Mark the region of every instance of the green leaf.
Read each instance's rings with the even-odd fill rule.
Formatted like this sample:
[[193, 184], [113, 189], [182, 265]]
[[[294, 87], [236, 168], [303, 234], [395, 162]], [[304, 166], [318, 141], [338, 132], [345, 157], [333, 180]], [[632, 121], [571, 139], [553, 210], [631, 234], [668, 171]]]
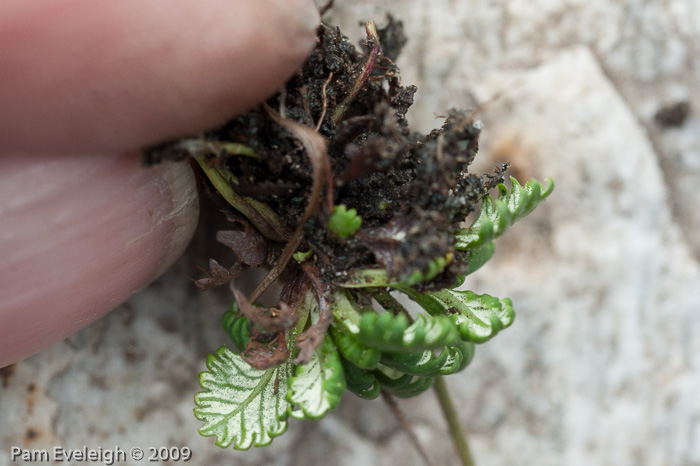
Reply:
[[509, 193], [507, 187], [503, 184], [499, 184], [498, 188], [499, 192], [498, 199], [506, 202], [508, 206], [508, 210], [513, 216], [512, 222], [515, 222], [529, 215], [537, 206], [541, 202], [549, 196], [554, 188], [554, 183], [551, 178], [547, 178], [548, 185], [545, 187], [537, 180], [533, 178], [522, 187], [514, 177], [510, 177], [511, 183], [511, 192]]
[[354, 234], [360, 227], [362, 223], [362, 218], [357, 213], [356, 209], [347, 209], [345, 205], [337, 205], [328, 220], [328, 229], [333, 232], [341, 238], [346, 238]]
[[347, 389], [359, 397], [365, 399], [374, 399], [378, 397], [381, 390], [381, 386], [372, 372], [361, 368], [341, 356], [340, 359], [343, 367], [346, 380], [346, 385]]
[[341, 327], [347, 332], [354, 334], [359, 333], [359, 324], [361, 320], [362, 312], [360, 307], [351, 293], [341, 290], [333, 293], [333, 300], [331, 304], [331, 309], [334, 316], [334, 323]]
[[391, 394], [400, 398], [410, 398], [419, 395], [430, 388], [434, 381], [434, 377], [418, 377], [407, 374], [402, 375], [397, 378], [393, 378], [379, 369], [373, 372], [378, 381], [380, 382], [382, 389]]
[[379, 362], [381, 355], [380, 351], [375, 348], [371, 348], [357, 340], [357, 336], [346, 329], [336, 321], [329, 328], [330, 334], [338, 350], [343, 357], [352, 363], [363, 369], [372, 369], [376, 368]]
[[359, 326], [358, 341], [368, 346], [384, 351], [419, 351], [443, 347], [452, 343], [458, 338], [457, 326], [446, 316], [438, 316], [434, 317], [423, 314], [418, 315], [415, 321], [411, 323], [405, 314], [395, 315], [389, 312], [379, 313], [370, 311], [363, 313]]
[[313, 250], [310, 250], [305, 252], [299, 251], [293, 254], [293, 258], [299, 263], [302, 263], [312, 257], [314, 253]]
[[428, 350], [421, 352], [386, 352], [382, 354], [381, 364], [397, 371], [407, 374], [419, 376], [429, 376], [446, 375], [461, 371], [470, 363], [473, 358], [474, 352], [474, 344], [458, 339], [453, 345], [447, 346], [436, 356], [432, 350]]
[[534, 178], [522, 187], [515, 178], [511, 177], [512, 188], [510, 193], [504, 184], [498, 184], [499, 195], [495, 201], [488, 195], [483, 198], [480, 214], [469, 228], [459, 230], [456, 235], [455, 248], [459, 250], [473, 249], [484, 245], [503, 234], [509, 226], [531, 213], [537, 206], [541, 202], [549, 196], [554, 188], [554, 183], [549, 177], [547, 188]]
[[336, 284], [344, 288], [378, 288], [389, 287], [398, 289], [405, 286], [412, 286], [419, 283], [430, 280], [443, 271], [445, 267], [452, 259], [450, 253], [445, 257], [440, 257], [431, 261], [425, 273], [417, 270], [412, 273], [405, 281], [399, 281], [399, 279], [390, 278], [386, 270], [382, 268], [357, 269], [346, 273], [339, 277], [341, 281]]
[[481, 343], [491, 338], [501, 330], [511, 325], [515, 316], [511, 300], [507, 298], [500, 299], [487, 295], [479, 295], [470, 291], [459, 291], [446, 289], [435, 292], [420, 293], [408, 288], [402, 290], [425, 309], [433, 315], [448, 315], [458, 327], [461, 338], [477, 343]]
[[445, 267], [450, 264], [454, 257], [454, 253], [449, 253], [443, 257], [436, 257], [430, 261], [426, 270], [416, 270], [405, 280], [400, 283], [410, 286], [427, 281], [431, 280], [444, 271]]
[[388, 275], [385, 269], [381, 268], [373, 268], [371, 269], [364, 269], [354, 270], [345, 274], [340, 279], [339, 286], [345, 288], [390, 287], [401, 285], [401, 283], [394, 280], [389, 279]]
[[246, 316], [239, 312], [238, 304], [234, 301], [231, 307], [224, 315], [222, 319], [222, 326], [225, 332], [229, 335], [235, 346], [239, 351], [243, 351], [247, 345], [250, 339], [250, 330], [252, 323]]
[[359, 326], [362, 317], [362, 313], [355, 300], [344, 291], [341, 291], [333, 293], [333, 301], [331, 305], [331, 309], [334, 316], [334, 321], [329, 328], [330, 334], [341, 355], [349, 361], [363, 369], [375, 369], [378, 363], [381, 355], [377, 349], [369, 347], [358, 340]]
[[265, 237], [274, 241], [285, 241], [287, 237], [286, 233], [287, 229], [275, 212], [266, 204], [255, 200], [249, 197], [243, 197], [238, 195], [231, 186], [233, 173], [229, 170], [220, 170], [216, 167], [209, 167], [209, 158], [201, 154], [191, 154], [197, 162], [214, 187], [224, 198], [228, 203], [247, 218]]
[[244, 450], [270, 444], [273, 438], [284, 433], [287, 427], [287, 414], [289, 406], [284, 397], [288, 390], [288, 382], [291, 367], [289, 363], [265, 370], [258, 370], [251, 367], [236, 354], [222, 345], [214, 355], [209, 355], [206, 362], [208, 370], [200, 374], [199, 382], [204, 391], [196, 394], [194, 414], [197, 418], [206, 423], [198, 430], [202, 436], [217, 436], [216, 444], [224, 449], [233, 444], [233, 449]]
[[289, 416], [300, 419], [319, 419], [337, 406], [346, 387], [345, 377], [338, 352], [330, 337], [326, 335], [322, 344], [315, 352], [313, 358], [307, 364], [295, 366], [295, 376], [289, 380], [289, 391], [286, 396], [287, 401], [299, 409], [290, 408]]
[[[484, 245], [471, 249], [469, 253], [467, 268], [465, 276], [474, 272], [480, 268], [493, 257], [495, 250], [495, 246], [494, 242], [489, 242]], [[457, 281], [461, 284], [465, 280], [461, 279]]]

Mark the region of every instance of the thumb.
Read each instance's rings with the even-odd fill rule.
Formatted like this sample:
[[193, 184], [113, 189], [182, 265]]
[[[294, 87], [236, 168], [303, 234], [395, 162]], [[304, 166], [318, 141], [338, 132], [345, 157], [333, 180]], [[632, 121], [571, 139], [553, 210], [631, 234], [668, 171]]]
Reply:
[[165, 164], [152, 168], [142, 167], [137, 155], [89, 155], [68, 156], [0, 156], [0, 258], [0, 368], [28, 356], [68, 336], [111, 310], [158, 276], [182, 254], [195, 229], [198, 213], [197, 193], [192, 171], [186, 163]]
[[92, 0], [60, 0], [49, 2], [29, 2], [25, 0], [2, 0], [0, 6], [0, 153], [31, 152], [73, 153], [78, 152], [122, 152], [214, 126], [262, 101], [280, 87], [304, 61], [316, 42], [318, 14], [311, 0], [209, 0], [201, 2], [186, 0], [125, 0], [96, 2]]

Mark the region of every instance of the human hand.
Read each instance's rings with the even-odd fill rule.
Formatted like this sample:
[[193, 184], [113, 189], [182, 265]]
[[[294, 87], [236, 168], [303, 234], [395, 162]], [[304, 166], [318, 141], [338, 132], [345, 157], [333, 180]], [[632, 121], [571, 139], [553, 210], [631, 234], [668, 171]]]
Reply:
[[211, 127], [251, 107], [275, 91], [301, 65], [314, 44], [318, 16], [311, 0], [210, 0], [204, 3], [184, 0], [121, 0], [117, 1], [65, 0], [42, 2], [7, 0], [0, 3], [0, 242], [0, 368], [28, 356], [60, 340], [108, 312], [165, 271], [184, 250], [194, 231], [199, 210], [193, 176], [187, 164], [165, 164], [151, 169], [140, 166], [136, 148]]

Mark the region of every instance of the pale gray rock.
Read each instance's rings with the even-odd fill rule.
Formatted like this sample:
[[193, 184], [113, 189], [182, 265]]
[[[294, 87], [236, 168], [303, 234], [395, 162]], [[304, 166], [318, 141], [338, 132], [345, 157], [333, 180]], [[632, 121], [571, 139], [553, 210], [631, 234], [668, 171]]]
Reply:
[[[533, 71], [492, 77], [474, 88], [481, 101], [503, 88], [511, 89], [484, 111], [484, 152], [498, 160], [509, 154], [523, 178], [551, 176], [558, 182], [556, 191], [543, 207], [504, 236], [494, 260], [470, 287], [486, 292], [510, 295], [518, 307], [518, 318], [510, 331], [482, 348], [465, 384], [456, 383], [460, 399], [467, 401], [475, 393], [476, 403], [464, 413], [464, 422], [483, 423], [484, 433], [473, 438], [477, 455], [488, 464], [696, 464], [700, 459], [696, 420], [700, 412], [698, 360], [695, 352], [700, 330], [699, 268], [670, 213], [667, 190], [656, 157], [643, 129], [600, 69], [595, 57], [587, 48], [575, 48]], [[484, 392], [483, 380], [493, 380]], [[489, 416], [499, 423], [488, 425]]]
[[[496, 257], [465, 284], [473, 290], [513, 299], [518, 317], [512, 327], [479, 348], [471, 368], [448, 379], [479, 465], [700, 465], [700, 237], [694, 233], [700, 226], [700, 152], [700, 52], [700, 4], [692, 0], [606, 2], [601, 0], [459, 2], [455, 1], [357, 0], [338, 3], [331, 17], [347, 32], [361, 36], [358, 20], [381, 19], [387, 10], [405, 22], [411, 39], [400, 62], [405, 82], [419, 85], [419, 94], [408, 119], [424, 132], [441, 123], [433, 117], [451, 108], [486, 104], [478, 117], [484, 122], [480, 171], [509, 160], [518, 179], [553, 177], [558, 188], [537, 211], [498, 240]], [[199, 276], [192, 255], [206, 260], [205, 247], [198, 242], [167, 275], [114, 312], [73, 337], [3, 372], [0, 378], [0, 466], [9, 466], [12, 445], [29, 448], [76, 447], [190, 446], [194, 453], [193, 464], [281, 465], [305, 464], [422, 465], [387, 408], [379, 401], [363, 402], [348, 394], [337, 411], [318, 423], [291, 422], [289, 431], [266, 449], [237, 452], [221, 449], [195, 433], [200, 424], [192, 415], [197, 373], [204, 369], [205, 356], [226, 341], [218, 322], [230, 299], [225, 292], [196, 293], [189, 278]], [[433, 394], [400, 403], [438, 464], [457, 464]], [[680, 128], [662, 128], [652, 118], [660, 107], [681, 100], [691, 101], [691, 113]]]

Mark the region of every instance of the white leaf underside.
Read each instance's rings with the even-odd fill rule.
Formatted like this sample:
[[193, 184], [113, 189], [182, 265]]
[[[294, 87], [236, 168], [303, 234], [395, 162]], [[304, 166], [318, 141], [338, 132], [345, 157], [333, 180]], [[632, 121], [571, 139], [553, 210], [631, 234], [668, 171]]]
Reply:
[[203, 372], [200, 376], [200, 385], [206, 390], [195, 395], [195, 416], [206, 423], [198, 430], [202, 436], [217, 436], [216, 444], [222, 447], [228, 447], [233, 444], [234, 449], [245, 450], [253, 446], [266, 446], [276, 437], [285, 432], [287, 428], [286, 416], [289, 406], [283, 395], [288, 392], [289, 363], [262, 371], [250, 367], [242, 358], [225, 347], [221, 347], [207, 361], [208, 372]]
[[290, 380], [290, 394], [287, 399], [299, 409], [290, 410], [290, 416], [299, 419], [319, 419], [336, 407], [345, 388], [344, 377], [337, 351], [329, 336], [326, 336], [322, 345], [315, 352], [310, 362], [297, 367], [295, 376]]

